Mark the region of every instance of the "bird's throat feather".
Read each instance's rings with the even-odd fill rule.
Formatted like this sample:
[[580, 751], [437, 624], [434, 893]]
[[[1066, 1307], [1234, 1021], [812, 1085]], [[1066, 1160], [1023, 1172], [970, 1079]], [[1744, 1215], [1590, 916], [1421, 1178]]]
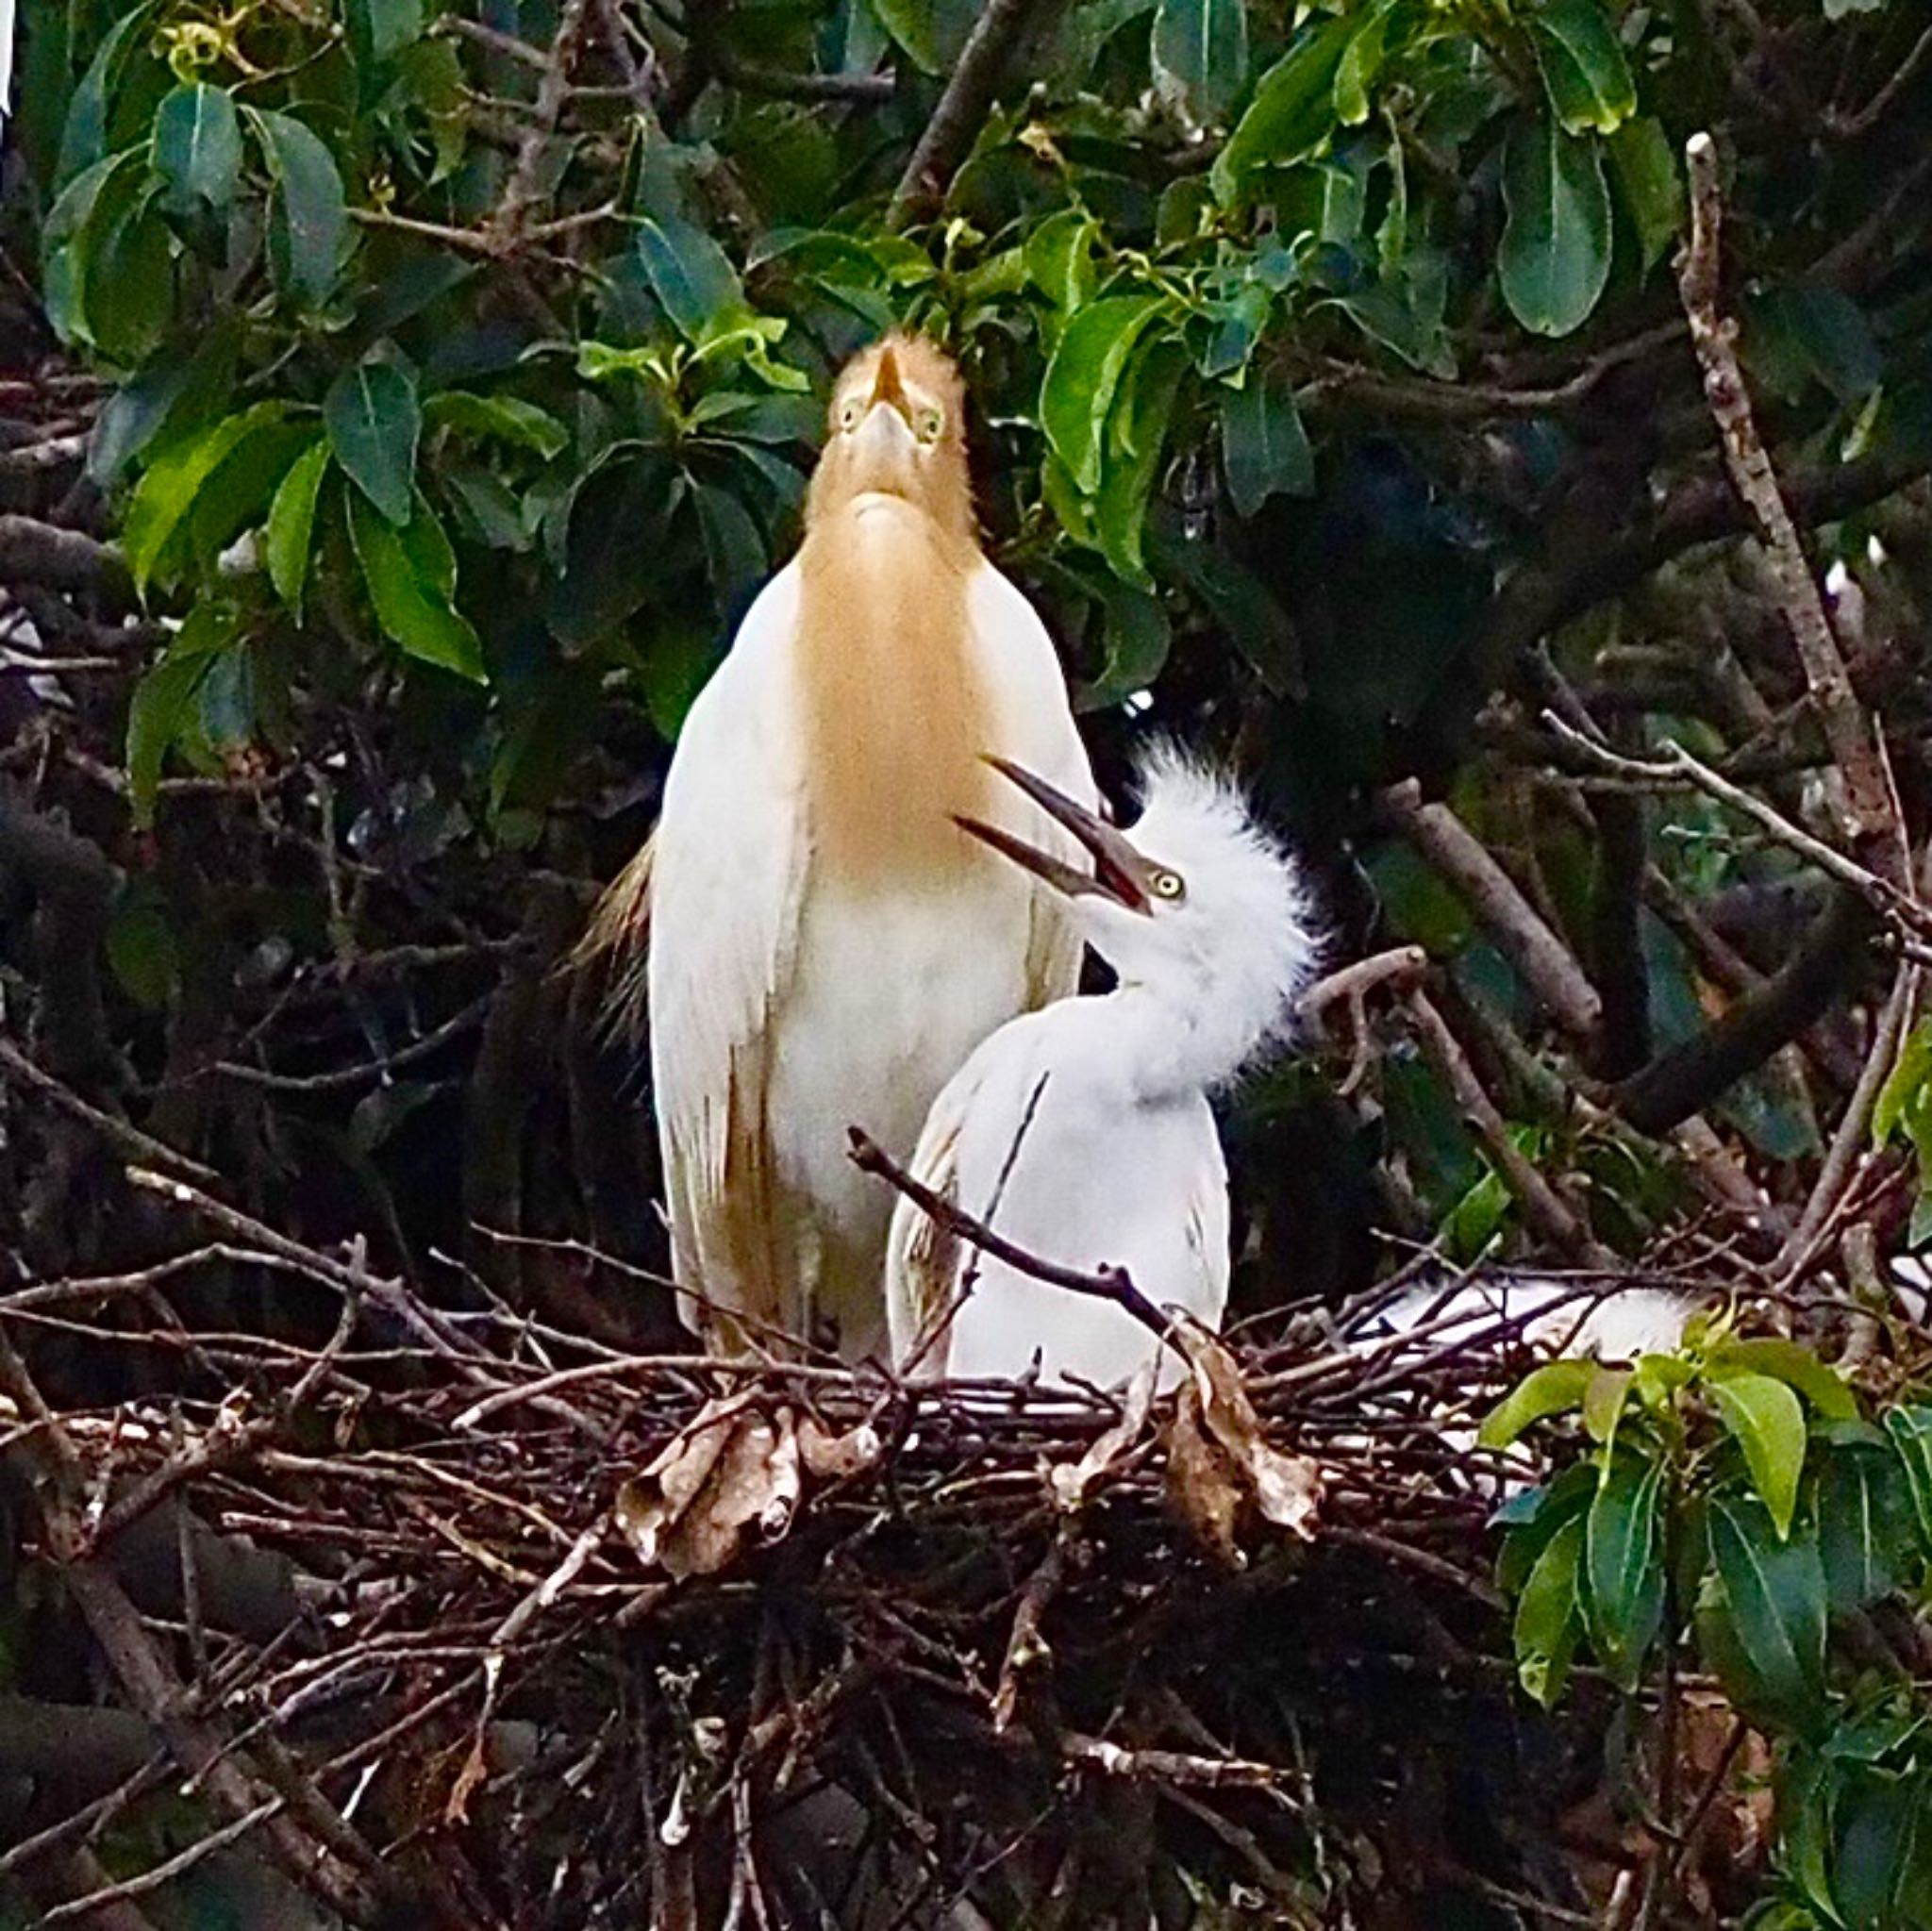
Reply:
[[796, 664], [807, 739], [804, 779], [815, 872], [858, 889], [900, 891], [979, 866], [981, 857], [953, 823], [953, 814], [983, 812], [989, 800], [989, 774], [979, 757], [1000, 741], [990, 693], [974, 665], [969, 592], [979, 554], [903, 499], [868, 494], [815, 521], [801, 553], [801, 601]]

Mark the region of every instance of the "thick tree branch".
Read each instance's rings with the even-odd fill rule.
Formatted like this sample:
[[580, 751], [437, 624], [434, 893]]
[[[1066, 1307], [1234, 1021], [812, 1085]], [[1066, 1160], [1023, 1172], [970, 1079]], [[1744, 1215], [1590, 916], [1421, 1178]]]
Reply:
[[132, 598], [131, 583], [118, 550], [83, 533], [19, 514], [0, 514], [0, 583], [28, 583], [65, 591], [102, 591], [119, 599]]
[[1640, 1131], [1659, 1136], [1696, 1113], [1792, 1040], [1823, 1015], [1859, 968], [1877, 921], [1857, 892], [1839, 891], [1784, 969], [1740, 999], [1709, 1029], [1666, 1052], [1621, 1084], [1613, 1094], [1617, 1112]]
[[1414, 848], [1458, 892], [1560, 1027], [1579, 1042], [1594, 1043], [1602, 1020], [1602, 1001], [1561, 939], [1547, 924], [1493, 857], [1444, 803], [1423, 804], [1417, 783], [1409, 779], [1382, 792], [1381, 803], [1392, 823]]
[[891, 195], [887, 225], [899, 229], [941, 202], [954, 173], [970, 150], [1001, 86], [1019, 36], [1041, 0], [988, 0], [967, 40], [958, 64]]

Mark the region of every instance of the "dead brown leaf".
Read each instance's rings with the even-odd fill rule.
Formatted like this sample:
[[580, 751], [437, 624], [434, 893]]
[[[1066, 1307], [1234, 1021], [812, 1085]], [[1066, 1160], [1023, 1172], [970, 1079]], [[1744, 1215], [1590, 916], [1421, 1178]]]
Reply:
[[835, 1436], [813, 1415], [808, 1412], [800, 1419], [797, 1431], [799, 1446], [806, 1473], [815, 1481], [831, 1481], [848, 1478], [874, 1467], [883, 1455], [883, 1443], [876, 1430], [867, 1423]]
[[1241, 1517], [1249, 1511], [1306, 1540], [1313, 1539], [1321, 1491], [1319, 1466], [1312, 1459], [1285, 1453], [1270, 1445], [1229, 1352], [1206, 1329], [1183, 1325], [1176, 1337], [1191, 1364], [1191, 1377], [1181, 1389], [1168, 1437], [1168, 1490], [1178, 1513], [1208, 1545], [1237, 1566], [1242, 1561], [1235, 1534]]
[[1072, 1513], [1083, 1507], [1091, 1490], [1114, 1469], [1138, 1441], [1145, 1427], [1152, 1403], [1158, 1362], [1151, 1360], [1127, 1387], [1120, 1420], [1092, 1442], [1077, 1464], [1057, 1463], [1049, 1470], [1049, 1481], [1056, 1503], [1061, 1510]]
[[767, 1411], [749, 1394], [713, 1401], [641, 1472], [621, 1486], [613, 1512], [621, 1532], [646, 1567], [660, 1567], [675, 1578], [717, 1573], [736, 1557], [748, 1536], [766, 1542], [783, 1539], [795, 1517], [807, 1473], [817, 1482], [862, 1473], [879, 1459], [884, 1448], [875, 1431], [865, 1424], [836, 1436], [808, 1413], [801, 1420], [788, 1405]]
[[800, 1490], [799, 1447], [791, 1411], [784, 1407], [769, 1418], [746, 1396], [710, 1402], [645, 1470], [622, 1486], [613, 1510], [619, 1527], [645, 1566], [660, 1566], [675, 1577], [712, 1573], [730, 1563], [753, 1525], [761, 1538], [775, 1539], [788, 1529]]

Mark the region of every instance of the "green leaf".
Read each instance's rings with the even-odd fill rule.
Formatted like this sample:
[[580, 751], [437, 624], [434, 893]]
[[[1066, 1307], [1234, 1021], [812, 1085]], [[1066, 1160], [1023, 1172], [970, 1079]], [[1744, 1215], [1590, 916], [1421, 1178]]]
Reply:
[[1890, 1455], [1856, 1446], [1835, 1446], [1827, 1451], [1819, 1483], [1818, 1508], [1821, 1551], [1832, 1610], [1842, 1614], [1867, 1606], [1899, 1588], [1909, 1572], [1923, 1565], [1907, 1563], [1915, 1530], [1910, 1494], [1899, 1463]]
[[737, 496], [714, 484], [692, 484], [692, 494], [711, 583], [721, 611], [728, 622], [735, 622], [769, 569], [769, 558], [757, 524]]
[[1910, 1492], [1924, 1550], [1932, 1553], [1932, 1408], [1915, 1405], [1890, 1410], [1884, 1417], [1884, 1426], [1898, 1456]]
[[1369, 92], [1382, 65], [1392, 0], [1381, 0], [1368, 13], [1350, 39], [1338, 65], [1333, 85], [1333, 99], [1339, 121], [1345, 126], [1358, 126], [1368, 120], [1372, 106]]
[[117, 484], [130, 464], [167, 432], [211, 413], [234, 390], [236, 356], [242, 330], [231, 323], [214, 327], [200, 342], [166, 353], [111, 393], [101, 412], [88, 456], [89, 477], [105, 489]]
[[225, 91], [201, 82], [177, 87], [158, 104], [153, 126], [154, 169], [164, 184], [163, 203], [173, 212], [187, 215], [205, 206], [218, 213], [226, 213], [241, 179], [242, 149], [239, 120], [232, 99]]
[[1827, 1609], [1824, 1577], [1817, 1543], [1808, 1534], [1785, 1538], [1760, 1506], [1721, 1493], [1711, 1498], [1708, 1525], [1710, 1550], [1723, 1594], [1722, 1607], [1734, 1647], [1719, 1663], [1742, 1705], [1760, 1707], [1787, 1722], [1807, 1727], [1823, 1699]]
[[166, 1008], [179, 982], [179, 958], [172, 929], [162, 912], [156, 906], [136, 904], [117, 910], [106, 936], [106, 953], [116, 980], [137, 1004], [151, 1011]]
[[1551, 106], [1565, 131], [1575, 134], [1591, 129], [1604, 134], [1612, 133], [1636, 111], [1636, 89], [1613, 23], [1598, 0], [1544, 0], [1540, 9], [1530, 16], [1530, 25]]
[[1665, 1606], [1666, 1580], [1659, 1506], [1664, 1470], [1658, 1461], [1621, 1458], [1599, 1488], [1586, 1517], [1583, 1598], [1586, 1623], [1595, 1652], [1622, 1689], [1635, 1689], [1646, 1656], [1660, 1628]]
[[1091, 297], [1095, 283], [1093, 246], [1101, 231], [1098, 223], [1082, 209], [1068, 208], [1052, 215], [1028, 235], [1022, 255], [1030, 281], [1064, 315], [1078, 311]]
[[1615, 1434], [1635, 1378], [1633, 1370], [1599, 1366], [1587, 1386], [1582, 1404], [1582, 1416], [1586, 1431], [1592, 1440], [1607, 1447], [1613, 1444]]
[[1075, 710], [1084, 713], [1107, 708], [1151, 687], [1163, 669], [1171, 647], [1172, 628], [1160, 599], [1149, 591], [1109, 577], [1089, 587], [1102, 605], [1106, 659], [1098, 676], [1075, 694]]
[[400, 528], [372, 509], [365, 496], [352, 490], [346, 496], [351, 537], [380, 627], [409, 656], [480, 684], [488, 678], [475, 631], [451, 604], [456, 564], [445, 535], [426, 502], [418, 497], [410, 521]]
[[548, 461], [569, 443], [569, 432], [555, 416], [536, 406], [514, 396], [483, 394], [465, 391], [445, 391], [429, 397], [424, 405], [424, 421], [430, 429], [449, 428], [518, 445], [531, 450]]
[[1861, 1775], [1849, 1779], [1837, 1809], [1838, 1843], [1833, 1889], [1847, 1925], [1890, 1928], [1902, 1922], [1890, 1910], [1911, 1858], [1913, 1813], [1918, 1795], [1912, 1784], [1890, 1776]]
[[1290, 381], [1278, 369], [1254, 370], [1242, 388], [1224, 393], [1220, 409], [1223, 458], [1230, 499], [1241, 517], [1251, 518], [1273, 494], [1312, 495], [1315, 486], [1313, 458]]
[[130, 700], [125, 750], [131, 814], [137, 831], [152, 828], [158, 783], [165, 755], [181, 731], [202, 682], [216, 658], [232, 643], [237, 633], [238, 617], [232, 608], [205, 599], [195, 607], [160, 658], [142, 674]]
[[1925, 1088], [1932, 1074], [1932, 1022], [1922, 1021], [1907, 1036], [1874, 1106], [1871, 1128], [1873, 1147], [1882, 1147], [1892, 1138], [1912, 1100]]
[[424, 26], [424, 0], [352, 0], [352, 10], [371, 61], [377, 64], [388, 61], [421, 37]]
[[1724, 1425], [1740, 1445], [1755, 1488], [1767, 1507], [1780, 1539], [1790, 1532], [1807, 1450], [1807, 1433], [1800, 1403], [1789, 1386], [1767, 1375], [1749, 1372], [1727, 1374], [1709, 1383], [1710, 1391]]
[[1527, 1374], [1484, 1420], [1478, 1435], [1479, 1445], [1491, 1450], [1507, 1447], [1536, 1421], [1579, 1407], [1597, 1364], [1585, 1359], [1565, 1359], [1543, 1364]]
[[1041, 422], [1053, 451], [1060, 458], [1077, 489], [1091, 496], [1100, 484], [1104, 434], [1119, 384], [1130, 355], [1143, 329], [1168, 306], [1165, 297], [1142, 294], [1107, 297], [1088, 304], [1074, 316], [1061, 337], [1044, 375], [1040, 405]]
[[388, 362], [366, 361], [359, 366], [344, 369], [332, 384], [324, 402], [324, 419], [331, 448], [344, 472], [390, 523], [399, 526], [410, 521], [417, 451], [423, 419], [413, 377]]
[[332, 452], [325, 437], [319, 437], [291, 466], [276, 491], [266, 522], [265, 558], [272, 584], [287, 607], [299, 620], [312, 543], [317, 499]]
[[1840, 1377], [1806, 1346], [1786, 1339], [1723, 1340], [1707, 1352], [1707, 1369], [1717, 1377], [1740, 1369], [1771, 1376], [1795, 1389], [1827, 1420], [1857, 1423], [1861, 1416], [1856, 1396]]
[[947, 72], [956, 59], [978, 10], [977, 0], [872, 0], [872, 10], [890, 36], [923, 73], [935, 76]]
[[1561, 1696], [1581, 1628], [1577, 1584], [1585, 1535], [1585, 1522], [1573, 1518], [1557, 1531], [1537, 1559], [1519, 1597], [1513, 1630], [1519, 1679], [1526, 1692], [1542, 1706], [1551, 1708]]
[[70, 101], [53, 183], [57, 192], [106, 157], [108, 150], [108, 103], [127, 58], [136, 50], [152, 16], [152, 5], [139, 5], [119, 19], [102, 41]]
[[1171, 338], [1145, 342], [1123, 379], [1107, 433], [1102, 478], [1093, 515], [1103, 553], [1124, 581], [1145, 591], [1153, 583], [1142, 558], [1142, 534], [1148, 504], [1167, 441], [1174, 398], [1188, 359], [1181, 342]]
[[1243, 205], [1261, 193], [1260, 170], [1307, 158], [1329, 141], [1337, 124], [1333, 84], [1344, 51], [1358, 29], [1357, 20], [1343, 16], [1318, 26], [1307, 25], [1287, 54], [1257, 83], [1254, 96], [1213, 164], [1210, 176], [1218, 199], [1225, 207]]
[[1497, 1586], [1509, 1594], [1519, 1594], [1539, 1558], [1556, 1533], [1569, 1522], [1582, 1523], [1600, 1485], [1598, 1470], [1588, 1464], [1573, 1463], [1546, 1486], [1520, 1492], [1500, 1506], [1491, 1518], [1491, 1524], [1507, 1531], [1495, 1566]]
[[638, 673], [647, 712], [656, 730], [667, 744], [675, 744], [688, 711], [719, 662], [718, 634], [713, 626], [670, 624], [655, 629]]
[[174, 241], [146, 182], [139, 182], [125, 200], [103, 193], [92, 210], [82, 243], [84, 251], [84, 310], [88, 336], [105, 356], [129, 369], [144, 361], [159, 343], [172, 318], [175, 299]]
[[1560, 337], [1578, 327], [1596, 307], [1609, 274], [1612, 236], [1610, 205], [1598, 141], [1566, 135], [1549, 115], [1539, 113], [1518, 117], [1509, 129], [1504, 156], [1504, 193], [1507, 215], [1497, 263], [1505, 300], [1519, 322], [1534, 333]]
[[1249, 53], [1245, 0], [1159, 0], [1152, 30], [1150, 51], [1156, 90], [1172, 111], [1193, 127], [1215, 125], [1232, 106], [1246, 82]]
[[146, 471], [129, 504], [123, 533], [124, 554], [137, 589], [143, 591], [174, 539], [180, 533], [210, 476], [242, 442], [266, 427], [284, 424], [291, 409], [291, 404], [275, 398], [215, 424], [161, 457]]
[[719, 326], [748, 311], [740, 281], [723, 249], [704, 229], [679, 218], [667, 216], [659, 220], [645, 219], [638, 229], [636, 247], [650, 286], [673, 324], [692, 344], [703, 345]]
[[1681, 228], [1685, 199], [1675, 153], [1662, 125], [1654, 116], [1636, 116], [1624, 122], [1607, 141], [1607, 148], [1624, 205], [1636, 232], [1644, 269], [1649, 270], [1669, 251]]
[[307, 125], [288, 114], [250, 108], [249, 114], [275, 186], [269, 241], [271, 263], [277, 288], [303, 308], [318, 307], [333, 290], [348, 253], [351, 232], [341, 175], [329, 150]]

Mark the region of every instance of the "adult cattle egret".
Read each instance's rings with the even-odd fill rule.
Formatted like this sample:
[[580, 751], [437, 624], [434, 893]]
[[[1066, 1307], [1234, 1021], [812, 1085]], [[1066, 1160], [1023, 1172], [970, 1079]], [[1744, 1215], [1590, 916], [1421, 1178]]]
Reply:
[[[1068, 1000], [1009, 1022], [977, 1049], [938, 1097], [912, 1161], [914, 1177], [1034, 1256], [1085, 1271], [1121, 1265], [1145, 1298], [1218, 1326], [1229, 1286], [1229, 1208], [1224, 1163], [1208, 1096], [1285, 1026], [1317, 963], [1309, 905], [1293, 864], [1257, 827], [1230, 784], [1168, 749], [1143, 761], [1143, 811], [1129, 838], [1015, 763], [999, 768], [1086, 847], [1092, 868], [1075, 867], [990, 824], [969, 823], [978, 837], [1067, 896], [1088, 941], [1117, 974], [1114, 991]], [[1158, 1344], [1151, 1331], [1115, 1305], [1037, 1281], [941, 1230], [909, 1200], [900, 1201], [891, 1233], [888, 1282], [894, 1357], [907, 1372], [969, 1377], [1019, 1375], [1039, 1356], [1043, 1374], [1113, 1385], [1131, 1377]]]
[[[937, 1090], [984, 1036], [1009, 1018], [1075, 989], [1081, 948], [1062, 901], [962, 833], [954, 818], [1001, 808], [983, 753], [1024, 758], [1078, 797], [1097, 796], [1052, 643], [1037, 614], [977, 546], [968, 474], [961, 381], [950, 361], [928, 341], [894, 334], [847, 365], [833, 391], [829, 440], [809, 486], [802, 549], [754, 600], [726, 658], [690, 710], [671, 765], [655, 838], [609, 899], [601, 923], [640, 938], [648, 892], [647, 1009], [674, 1259], [685, 1320], [725, 1351], [783, 1329], [862, 1358], [886, 1340], [883, 1260], [891, 1200], [846, 1159], [846, 1126], [857, 1122], [888, 1148], [909, 1150]], [[1005, 822], [1052, 842], [1059, 834], [1032, 806], [1011, 799]]]

